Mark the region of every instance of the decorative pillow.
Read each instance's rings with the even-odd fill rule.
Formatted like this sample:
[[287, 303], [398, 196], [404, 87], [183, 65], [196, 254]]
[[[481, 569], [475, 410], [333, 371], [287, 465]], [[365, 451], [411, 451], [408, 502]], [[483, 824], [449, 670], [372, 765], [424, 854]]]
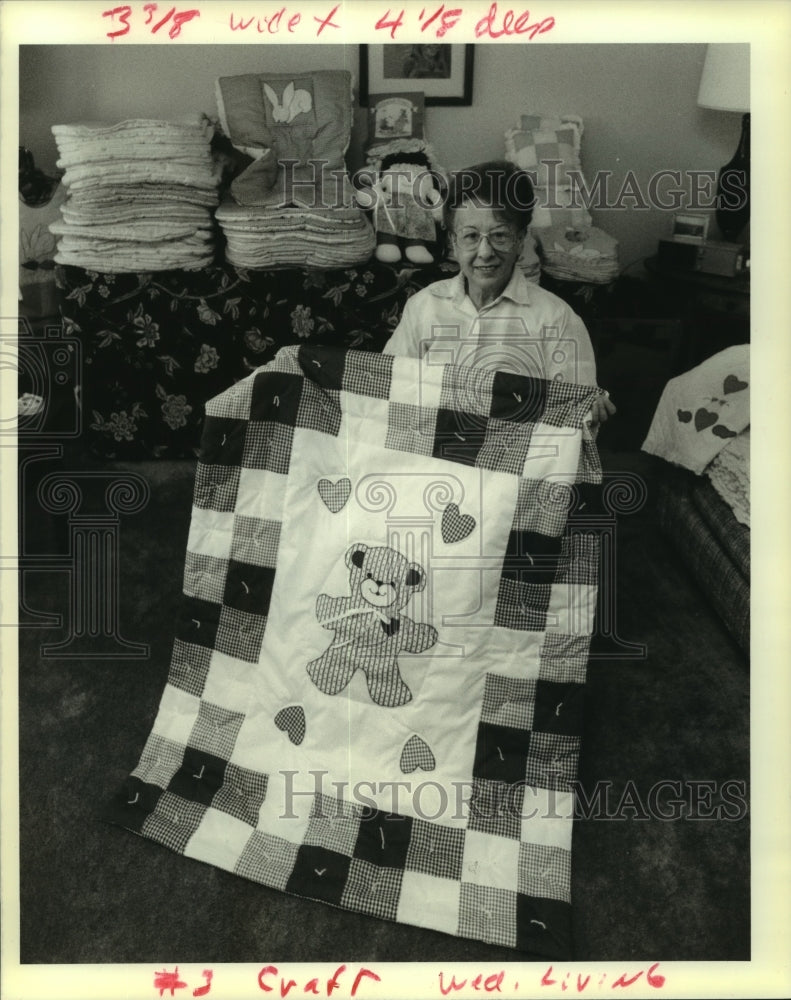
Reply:
[[561, 129], [565, 126], [571, 125], [577, 130], [577, 149], [578, 153], [583, 130], [583, 121], [581, 117], [569, 114], [555, 115], [524, 114], [520, 118], [518, 128], [525, 131], [533, 131], [551, 129]]
[[534, 207], [531, 226], [532, 229], [542, 229], [552, 226], [560, 226], [580, 228], [588, 227], [593, 223], [590, 214], [582, 205], [578, 195], [575, 199], [573, 190], [567, 189], [557, 189], [535, 188], [536, 203]]
[[522, 129], [511, 129], [505, 133], [505, 155], [508, 160], [531, 174], [538, 188], [567, 188], [572, 184], [568, 174], [569, 170], [581, 171], [579, 152], [579, 134], [575, 126], [570, 123], [559, 128], [530, 130]]
[[303, 164], [311, 159], [321, 159], [329, 169], [343, 168], [351, 133], [352, 115], [352, 84], [350, 71], [342, 70], [325, 70], [298, 73], [252, 74], [218, 78], [216, 85], [218, 109], [223, 130], [237, 148], [249, 150], [272, 149], [276, 160], [293, 159]]

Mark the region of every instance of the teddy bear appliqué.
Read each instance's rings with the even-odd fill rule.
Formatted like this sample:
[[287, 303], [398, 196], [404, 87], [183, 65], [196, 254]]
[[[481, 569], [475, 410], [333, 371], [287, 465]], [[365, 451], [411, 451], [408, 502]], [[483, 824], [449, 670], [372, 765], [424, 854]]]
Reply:
[[425, 651], [436, 643], [438, 634], [434, 626], [416, 622], [400, 613], [414, 593], [422, 591], [426, 584], [426, 573], [419, 564], [409, 561], [397, 551], [388, 547], [371, 547], [357, 542], [346, 553], [345, 562], [349, 569], [350, 597], [332, 597], [322, 593], [317, 599], [316, 616], [323, 628], [335, 630], [332, 642], [323, 655], [307, 664], [307, 672], [318, 689], [329, 695], [338, 694], [348, 685], [357, 669], [364, 673], [371, 698], [376, 704], [388, 707], [402, 706], [412, 700], [412, 694], [399, 671], [398, 656], [402, 651], [416, 653]]

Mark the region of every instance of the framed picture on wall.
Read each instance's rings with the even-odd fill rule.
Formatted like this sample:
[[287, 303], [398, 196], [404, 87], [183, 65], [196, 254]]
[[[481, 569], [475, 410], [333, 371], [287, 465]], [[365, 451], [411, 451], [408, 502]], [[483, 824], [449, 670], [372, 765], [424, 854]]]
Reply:
[[371, 142], [405, 138], [423, 138], [424, 96], [420, 91], [391, 94], [368, 94], [368, 135]]
[[469, 106], [472, 102], [474, 46], [445, 44], [424, 45], [390, 44], [386, 45], [360, 45], [359, 88], [361, 105], [367, 107], [370, 93], [407, 93], [419, 90], [425, 95], [425, 106]]

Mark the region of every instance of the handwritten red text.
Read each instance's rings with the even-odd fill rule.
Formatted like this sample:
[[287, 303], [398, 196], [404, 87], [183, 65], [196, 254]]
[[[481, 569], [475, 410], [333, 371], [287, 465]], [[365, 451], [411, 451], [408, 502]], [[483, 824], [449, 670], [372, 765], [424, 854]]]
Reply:
[[[188, 989], [188, 983], [180, 978], [177, 966], [174, 971], [170, 972], [165, 969], [155, 973], [153, 986], [159, 991], [160, 998], [168, 990], [171, 997], [175, 997], [175, 990]], [[208, 969], [203, 971], [202, 976], [206, 980], [205, 984], [192, 990], [192, 996], [197, 997], [202, 997], [209, 994], [214, 971]]]
[[[155, 3], [145, 3], [142, 8], [146, 16], [142, 26], [148, 27], [151, 33], [155, 34], [163, 27], [168, 25], [168, 38], [173, 39], [179, 37], [183, 26], [193, 19], [200, 16], [199, 9], [178, 10], [175, 6], [170, 8], [163, 16], [158, 15], [159, 5]], [[127, 34], [131, 31], [132, 25], [133, 8], [129, 5], [122, 5], [102, 12], [102, 17], [109, 17], [112, 24], [119, 23], [120, 27], [107, 33], [107, 37], [114, 40]]]
[[531, 22], [530, 10], [526, 10], [517, 16], [514, 11], [509, 9], [498, 19], [498, 4], [493, 1], [487, 14], [478, 21], [475, 28], [475, 38], [485, 36], [495, 39], [505, 36], [520, 35], [526, 35], [531, 39], [552, 29], [555, 25], [555, 19], [550, 16]]
[[[331, 977], [325, 981], [315, 977], [302, 984], [293, 979], [280, 974], [278, 967], [269, 965], [261, 969], [258, 976], [258, 983], [261, 990], [267, 993], [278, 991], [279, 997], [286, 997], [294, 988], [304, 994], [330, 997], [338, 990], [347, 988], [348, 978], [344, 975], [347, 971], [346, 965], [339, 966]], [[363, 981], [369, 979], [379, 982], [380, 976], [368, 968], [360, 968], [352, 980], [348, 995], [355, 998]]]

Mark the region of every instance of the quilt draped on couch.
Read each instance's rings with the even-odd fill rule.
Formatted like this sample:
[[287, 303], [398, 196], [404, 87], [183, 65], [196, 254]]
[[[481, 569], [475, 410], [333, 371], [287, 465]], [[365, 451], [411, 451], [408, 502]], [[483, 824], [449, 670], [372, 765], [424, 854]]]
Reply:
[[283, 348], [273, 361], [208, 402], [184, 572], [184, 597], [166, 689], [143, 756], [109, 807], [108, 819], [184, 854], [280, 890], [376, 916], [554, 957], [569, 957], [571, 835], [584, 687], [598, 581], [598, 538], [581, 526], [600, 493], [601, 467], [584, 422], [599, 389], [491, 371], [305, 345]]

